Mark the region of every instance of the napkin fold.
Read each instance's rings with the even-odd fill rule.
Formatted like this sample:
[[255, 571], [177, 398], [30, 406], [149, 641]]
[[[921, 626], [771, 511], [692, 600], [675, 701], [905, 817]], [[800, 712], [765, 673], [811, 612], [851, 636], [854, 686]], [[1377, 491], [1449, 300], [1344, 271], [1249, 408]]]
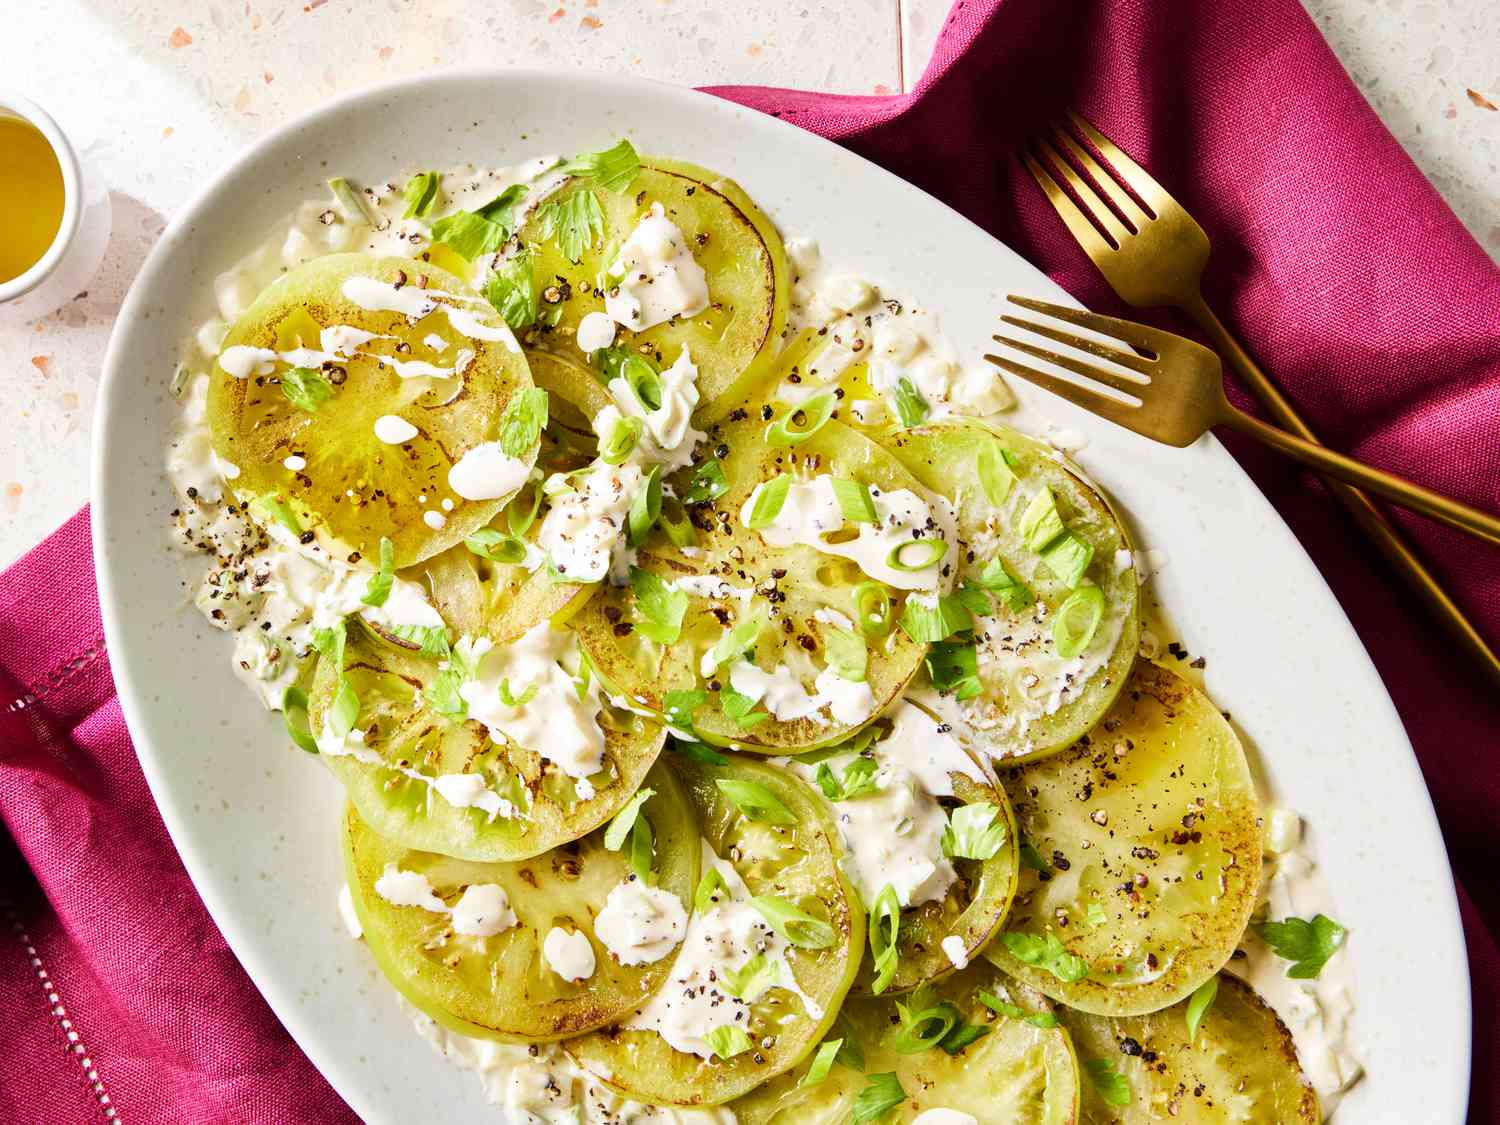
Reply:
[[[1369, 109], [1297, 1], [958, 0], [946, 21], [931, 65], [910, 94], [860, 98], [734, 86], [710, 90], [841, 142], [948, 202], [1040, 266], [1092, 308], [1123, 311], [1010, 154], [1068, 106], [1080, 110], [1155, 174], [1207, 228], [1216, 246], [1206, 281], [1210, 300], [1332, 445], [1492, 511], [1500, 508], [1500, 275]], [[8, 1121], [337, 1122], [354, 1117], [284, 1033], [227, 948], [189, 882], [144, 783], [114, 692], [101, 630], [85, 510], [0, 577], [0, 816], [10, 835], [0, 839], [0, 1009], [8, 1016], [6, 1062], [0, 1069], [0, 1116]], [[1400, 711], [1429, 781], [1457, 876], [1473, 975], [1476, 1048], [1470, 1119], [1490, 1122], [1500, 1114], [1500, 953], [1494, 937], [1500, 906], [1492, 859], [1500, 853], [1500, 697], [1452, 646], [1312, 478], [1261, 449], [1231, 440], [1231, 448], [1313, 555], [1372, 654]], [[1500, 554], [1438, 525], [1399, 512], [1397, 517], [1491, 642], [1500, 643]], [[1185, 324], [1165, 313], [1156, 322], [1181, 331]]]

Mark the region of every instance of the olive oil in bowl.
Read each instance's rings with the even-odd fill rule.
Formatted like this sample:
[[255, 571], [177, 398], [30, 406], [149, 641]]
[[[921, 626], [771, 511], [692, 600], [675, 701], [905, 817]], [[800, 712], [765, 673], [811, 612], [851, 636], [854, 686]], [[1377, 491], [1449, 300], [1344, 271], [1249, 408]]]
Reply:
[[65, 197], [64, 179], [59, 158], [46, 138], [31, 122], [0, 112], [0, 217], [0, 284], [19, 277], [44, 256], [54, 240], [62, 223]]

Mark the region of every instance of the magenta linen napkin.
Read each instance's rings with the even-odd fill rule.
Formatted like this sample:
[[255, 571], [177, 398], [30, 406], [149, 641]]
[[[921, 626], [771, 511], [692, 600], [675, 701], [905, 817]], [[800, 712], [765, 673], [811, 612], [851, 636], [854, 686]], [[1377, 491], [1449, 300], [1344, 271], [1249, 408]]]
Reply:
[[[1039, 264], [1089, 305], [1111, 309], [1111, 295], [1008, 153], [1066, 106], [1079, 108], [1165, 182], [1216, 239], [1209, 296], [1332, 444], [1494, 511], [1500, 504], [1500, 277], [1363, 102], [1297, 1], [962, 0], [949, 15], [931, 67], [911, 95], [858, 98], [741, 88], [714, 91], [842, 142], [946, 200]], [[85, 512], [0, 577], [0, 814], [15, 844], [0, 843], [0, 1003], [9, 1023], [0, 1081], [0, 1117], [8, 1121], [332, 1122], [353, 1118], [289, 1040], [230, 954], [191, 887], [148, 794], [115, 699], [100, 630]], [[1460, 883], [1474, 979], [1477, 1046], [1472, 1119], [1494, 1121], [1500, 1098], [1496, 1019], [1500, 958], [1491, 930], [1500, 918], [1500, 889], [1487, 868], [1499, 852], [1500, 699], [1463, 662], [1316, 484], [1278, 460], [1236, 444], [1234, 450], [1313, 554], [1381, 667], [1427, 772]], [[1500, 642], [1500, 556], [1443, 528], [1400, 517], [1461, 601], [1492, 639]]]

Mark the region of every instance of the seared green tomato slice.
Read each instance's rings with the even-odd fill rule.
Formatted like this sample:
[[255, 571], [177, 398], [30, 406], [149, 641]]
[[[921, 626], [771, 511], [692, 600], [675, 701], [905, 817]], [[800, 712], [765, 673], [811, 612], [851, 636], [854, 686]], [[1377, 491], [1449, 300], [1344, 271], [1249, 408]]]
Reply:
[[[656, 1029], [631, 1029], [628, 1021], [569, 1042], [566, 1049], [588, 1072], [631, 1097], [658, 1105], [715, 1106], [738, 1096], [795, 1065], [817, 1044], [833, 1023], [857, 969], [865, 935], [865, 918], [856, 895], [838, 868], [839, 844], [824, 805], [800, 780], [788, 773], [748, 757], [732, 756], [726, 765], [717, 767], [674, 758], [705, 841], [716, 855], [729, 862], [749, 896], [769, 896], [782, 900], [829, 929], [814, 939], [818, 947], [787, 946], [785, 959], [798, 991], [772, 986], [748, 1005], [748, 1014], [738, 1024], [753, 1045], [729, 1058], [703, 1057], [674, 1049]], [[771, 815], [785, 824], [750, 817], [730, 800], [719, 784], [762, 787], [781, 808]], [[678, 973], [691, 956], [691, 943], [702, 940], [703, 911], [692, 919], [678, 962]], [[675, 973], [652, 1003], [671, 998], [685, 987]], [[726, 975], [717, 971], [711, 988], [721, 988]], [[747, 911], [742, 895], [734, 908]], [[727, 1013], [733, 1005], [726, 998], [721, 1009]]]
[[[684, 234], [686, 246], [705, 274], [710, 306], [692, 317], [680, 317], [639, 332], [620, 328], [615, 345], [648, 353], [666, 368], [687, 348], [697, 368], [701, 421], [722, 416], [760, 381], [785, 323], [789, 289], [788, 272], [781, 243], [770, 223], [737, 184], [706, 170], [648, 158], [626, 192], [615, 193], [570, 178], [533, 210], [517, 234], [533, 256], [533, 275], [542, 291], [555, 287], [562, 296], [557, 326], [537, 328], [526, 335], [527, 347], [580, 357], [575, 338], [578, 324], [588, 313], [605, 310], [606, 272], [637, 225], [657, 203]], [[593, 195], [601, 209], [603, 234], [572, 263], [555, 237], [543, 238], [547, 208], [577, 206], [569, 201], [585, 192]]]
[[[989, 830], [999, 842], [998, 849], [986, 859], [949, 857], [958, 877], [941, 898], [901, 910], [897, 938], [898, 966], [884, 994], [896, 996], [955, 972], [955, 953], [964, 962], [974, 958], [999, 929], [1009, 909], [1020, 878], [1019, 841], [1013, 810], [1003, 788], [971, 761], [969, 770], [950, 770], [949, 780], [953, 796], [938, 799], [951, 821], [959, 809], [984, 806], [995, 809]], [[898, 724], [893, 740], [913, 721], [906, 716], [912, 711], [924, 720], [898, 748], [909, 762], [919, 754], [930, 753], [935, 740], [946, 740], [957, 754], [964, 752], [922, 712], [910, 704], [898, 704], [893, 716]], [[877, 975], [868, 949], [851, 995], [870, 996]], [[843, 805], [834, 804], [836, 820]]]
[[[609, 956], [594, 933], [594, 920], [611, 889], [631, 875], [626, 849], [607, 850], [601, 830], [524, 861], [479, 863], [406, 848], [382, 838], [363, 823], [352, 806], [346, 812], [344, 845], [348, 883], [366, 940], [379, 967], [400, 992], [424, 1013], [464, 1035], [536, 1041], [551, 1040], [586, 1032], [625, 1015], [660, 986], [672, 966], [672, 956], [641, 966], [624, 966]], [[677, 779], [662, 765], [648, 773], [645, 784], [655, 792], [641, 807], [654, 835], [653, 880], [659, 888], [689, 900], [697, 880], [700, 847], [697, 829]], [[450, 912], [469, 886], [499, 886], [517, 922], [494, 935], [464, 933], [454, 924], [463, 914], [441, 914], [422, 906], [396, 905], [378, 892], [378, 880], [390, 869], [422, 875]], [[552, 929], [581, 934], [592, 951], [595, 968], [584, 979], [568, 980], [553, 969], [543, 950]]]
[[[450, 488], [449, 471], [468, 451], [497, 438], [499, 419], [513, 394], [532, 385], [526, 361], [499, 316], [458, 278], [424, 262], [341, 253], [316, 259], [291, 271], [265, 290], [228, 332], [211, 376], [208, 411], [216, 455], [240, 469], [233, 488], [244, 499], [264, 498], [263, 521], [278, 517], [314, 534], [336, 558], [355, 552], [374, 560], [382, 537], [392, 540], [398, 567], [421, 561], [459, 541], [492, 518], [509, 494], [469, 501]], [[376, 434], [376, 421], [389, 415], [416, 429], [415, 434], [391, 445]], [[378, 290], [355, 301], [344, 289], [367, 278]], [[518, 456], [528, 467], [536, 455], [534, 446]], [[411, 313], [361, 305], [399, 304]]]
[[[537, 749], [493, 742], [483, 725], [473, 720], [454, 722], [435, 712], [425, 695], [440, 675], [439, 662], [384, 644], [357, 628], [349, 627], [344, 673], [360, 704], [356, 728], [365, 738], [358, 753], [322, 756], [366, 822], [381, 835], [405, 847], [479, 861], [524, 859], [580, 837], [610, 819], [634, 793], [662, 749], [664, 729], [638, 716], [606, 706], [598, 718], [605, 737], [604, 764], [583, 789]], [[473, 774], [508, 806], [493, 816], [483, 807], [460, 807], [445, 797], [437, 779]], [[310, 694], [309, 719], [312, 730], [321, 731], [338, 687], [338, 674], [327, 658], [320, 658]]]
[[1131, 1015], [1158, 1010], [1186, 996], [1227, 963], [1248, 922], [1258, 889], [1261, 860], [1258, 801], [1244, 750], [1229, 724], [1206, 696], [1163, 668], [1141, 661], [1128, 686], [1095, 733], [1060, 755], [1001, 773], [1022, 835], [1043, 871], [1027, 866], [1004, 932], [986, 951], [1002, 968], [1069, 1006], [1101, 1014]]
[[[982, 1122], [1003, 1122], [1007, 1125], [1073, 1125], [1079, 1118], [1080, 1076], [1069, 1036], [1059, 1026], [1038, 1027], [1022, 1014], [1047, 1014], [1046, 1002], [982, 961], [917, 994], [901, 999], [865, 999], [848, 1001], [828, 1040], [843, 1039], [839, 1059], [821, 1081], [803, 1086], [811, 1062], [775, 1078], [733, 1103], [739, 1125], [845, 1125], [870, 1075], [894, 1074], [906, 1098], [877, 1120], [891, 1123], [912, 1122], [927, 1110], [948, 1109], [968, 1114]], [[983, 1033], [952, 1055], [940, 1045], [903, 1052], [903, 1024], [898, 1002], [912, 1015], [944, 1005], [944, 1018], [954, 1017], [953, 1028], [971, 1027]], [[1001, 1016], [979, 1000], [981, 992], [1019, 1011], [1017, 1015]], [[849, 1065], [862, 1059], [861, 1069]]]
[[[690, 507], [696, 543], [685, 548], [674, 546], [659, 528], [640, 550], [636, 565], [666, 581], [692, 583], [678, 641], [663, 647], [634, 628], [640, 616], [631, 587], [605, 587], [573, 621], [581, 643], [602, 679], [647, 709], [663, 710], [667, 692], [708, 688], [711, 698], [694, 713], [697, 734], [709, 742], [755, 752], [778, 753], [838, 744], [886, 708], [921, 666], [925, 648], [898, 628], [864, 639], [868, 655], [869, 713], [856, 722], [840, 721], [827, 704], [812, 716], [779, 721], [758, 704], [742, 723], [723, 711], [720, 689], [729, 684], [730, 660], [705, 678], [701, 660], [735, 625], [762, 615], [766, 622], [754, 642], [754, 662], [766, 673], [786, 665], [810, 695], [827, 664], [829, 634], [852, 624], [854, 590], [869, 577], [851, 560], [804, 545], [773, 546], [741, 523], [741, 509], [758, 484], [784, 473], [804, 482], [824, 473], [885, 491], [908, 490], [920, 494], [922, 486], [889, 452], [834, 420], [792, 449], [769, 446], [765, 440], [766, 423], [756, 418], [715, 427], [704, 446], [719, 457], [729, 489], [719, 499]], [[899, 616], [904, 594], [892, 588], [893, 618]], [[683, 494], [694, 470], [685, 470], [674, 478]], [[728, 596], [708, 597], [705, 589], [727, 586]]]
[[[586, 602], [594, 587], [558, 581], [551, 575], [534, 550], [522, 564], [479, 554], [462, 542], [402, 575], [421, 584], [447, 624], [458, 634], [488, 635], [497, 640], [512, 640], [545, 618], [559, 625]], [[531, 356], [534, 383], [550, 393], [549, 422], [542, 437], [535, 467], [545, 475], [575, 471], [595, 457], [595, 440], [588, 419], [611, 400], [600, 384], [583, 368], [562, 357], [539, 353]], [[540, 481], [531, 481], [492, 522], [492, 527], [507, 536], [524, 524], [521, 541], [534, 545], [549, 502], [536, 494]]]
[[[907, 701], [902, 701], [844, 747], [815, 752], [791, 761], [788, 767], [826, 797], [844, 847], [843, 867], [870, 910], [888, 883], [897, 894], [917, 883], [927, 896], [941, 889], [935, 878], [948, 883], [938, 897], [899, 910], [895, 971], [880, 990], [885, 995], [902, 993], [954, 972], [957, 963], [974, 959], [1000, 926], [1016, 890], [1019, 868], [1018, 836], [1010, 802], [985, 765], [973, 759], [934, 717]], [[867, 951], [851, 995], [872, 996], [878, 979], [872, 955]]]
[[[974, 654], [977, 659], [978, 688], [924, 692], [921, 697], [962, 730], [969, 742], [1000, 762], [1033, 760], [1064, 748], [1092, 729], [1123, 689], [1136, 655], [1139, 638], [1137, 578], [1126, 554], [1130, 546], [1123, 527], [1103, 496], [1049, 447], [1012, 429], [969, 422], [951, 422], [891, 434], [882, 440], [923, 483], [947, 496], [957, 508], [959, 536], [967, 559], [962, 577], [974, 585], [995, 562], [1024, 587], [1013, 610], [1001, 591], [991, 601], [993, 612], [976, 617]], [[1071, 588], [1025, 540], [1026, 511], [1043, 489], [1050, 489], [1059, 519], [1093, 553], [1080, 580]], [[1076, 592], [1092, 587], [1102, 593], [1101, 612], [1087, 646], [1070, 657], [1061, 651], [1056, 631], [1058, 612]], [[1085, 621], [1092, 611], [1076, 602], [1069, 623]]]
[[1236, 1122], [1317, 1123], [1322, 1120], [1318, 1097], [1304, 1078], [1289, 1030], [1249, 985], [1227, 973], [1220, 973], [1216, 995], [1193, 1039], [1189, 1038], [1186, 1000], [1149, 1015], [1110, 1017], [1059, 1008], [1058, 1014], [1070, 1033], [1083, 1067], [1109, 1068], [1128, 1083], [1129, 1101], [1122, 1106], [1106, 1102], [1095, 1083], [1085, 1082], [1082, 1121], [1091, 1125], [1142, 1125], [1175, 1119], [1208, 1125]]

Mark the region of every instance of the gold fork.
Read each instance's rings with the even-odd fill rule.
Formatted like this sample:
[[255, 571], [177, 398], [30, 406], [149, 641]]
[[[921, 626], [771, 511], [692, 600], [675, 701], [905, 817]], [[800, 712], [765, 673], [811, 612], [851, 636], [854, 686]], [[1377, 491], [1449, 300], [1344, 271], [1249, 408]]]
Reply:
[[1094, 413], [1149, 438], [1182, 448], [1194, 442], [1216, 424], [1225, 424], [1317, 470], [1362, 487], [1500, 546], [1500, 519], [1267, 424], [1231, 406], [1224, 393], [1221, 361], [1214, 352], [1184, 337], [1136, 323], [1011, 294], [1010, 303], [1113, 339], [1119, 347], [1039, 321], [1004, 314], [1001, 321], [1105, 360], [1096, 364], [1010, 336], [993, 336], [998, 343], [1081, 376], [1089, 382], [1076, 382], [1000, 355], [986, 354], [985, 359]]
[[[1073, 127], [1110, 163], [1115, 175], [1105, 170], [1063, 124], [1053, 128], [1052, 143], [1041, 141], [1038, 148], [1075, 192], [1086, 213], [1033, 155], [1023, 154], [1024, 163], [1075, 238], [1124, 302], [1140, 307], [1167, 305], [1183, 310], [1206, 333], [1212, 345], [1282, 428], [1311, 443], [1318, 439], [1286, 397], [1217, 318], [1201, 296], [1201, 276], [1210, 251], [1207, 235], [1186, 210], [1134, 161], [1080, 115], [1069, 114]], [[1500, 685], [1500, 659], [1396, 528], [1369, 496], [1339, 480], [1328, 480], [1329, 490], [1451, 633]], [[1086, 183], [1058, 150], [1065, 151], [1094, 182]], [[1090, 219], [1110, 235], [1106, 240]], [[1128, 228], [1119, 215], [1130, 218]]]

